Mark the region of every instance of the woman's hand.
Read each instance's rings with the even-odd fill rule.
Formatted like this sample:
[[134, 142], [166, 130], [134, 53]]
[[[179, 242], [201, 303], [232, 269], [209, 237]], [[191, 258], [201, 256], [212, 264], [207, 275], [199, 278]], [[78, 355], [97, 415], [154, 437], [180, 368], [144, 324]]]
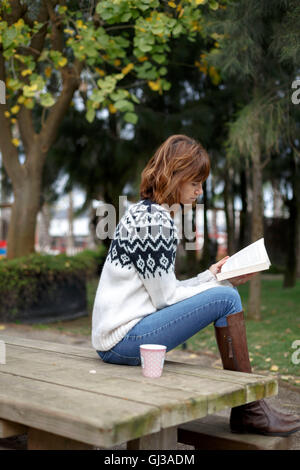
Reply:
[[228, 279], [229, 282], [235, 287], [245, 283], [254, 277], [254, 276], [259, 273], [258, 272], [252, 273], [239, 276]]
[[[238, 286], [247, 282], [251, 279], [257, 274], [259, 274], [256, 272], [239, 276], [228, 279], [228, 280], [234, 287]], [[212, 265], [209, 269], [215, 276], [220, 272], [223, 265], [228, 260], [229, 256], [226, 256], [226, 257], [222, 259], [218, 262], [217, 263]]]
[[221, 270], [221, 268], [225, 262], [229, 259], [229, 256], [226, 256], [226, 257], [222, 259], [218, 262], [210, 266], [209, 270], [216, 276]]

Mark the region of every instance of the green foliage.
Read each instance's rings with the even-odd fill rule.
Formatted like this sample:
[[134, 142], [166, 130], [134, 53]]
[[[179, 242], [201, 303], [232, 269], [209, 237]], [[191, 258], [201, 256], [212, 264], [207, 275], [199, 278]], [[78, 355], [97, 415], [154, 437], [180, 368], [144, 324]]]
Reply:
[[[186, 36], [190, 41], [194, 41], [201, 30], [202, 13], [207, 3], [211, 9], [217, 9], [222, 2], [201, 0], [183, 0], [179, 3], [175, 2], [160, 2], [156, 0], [103, 0], [95, 3], [95, 8], [83, 8], [83, 2], [75, 1], [62, 5], [57, 2], [52, 2], [53, 13], [49, 20], [42, 22], [40, 12], [43, 4], [35, 1], [34, 5], [26, 1], [28, 16], [11, 15], [13, 0], [5, 0], [0, 7], [0, 43], [5, 61], [8, 103], [11, 108], [20, 105], [31, 109], [37, 104], [48, 109], [56, 103], [61, 91], [60, 84], [65, 74], [82, 63], [85, 71], [85, 78], [90, 85], [86, 103], [86, 118], [91, 123], [95, 118], [97, 109], [109, 108], [111, 112], [120, 112], [125, 121], [135, 124], [138, 118], [134, 106], [137, 101], [132, 93], [127, 90], [129, 84], [138, 79], [147, 82], [151, 88], [159, 93], [169, 89], [171, 84], [164, 78], [167, 72], [168, 59], [171, 39]], [[126, 106], [120, 106], [116, 92], [123, 92], [122, 100], [127, 100]], [[38, 36], [43, 38], [42, 49], [34, 47]], [[53, 82], [57, 82], [57, 88], [53, 88]]]
[[8, 311], [12, 316], [22, 309], [25, 309], [36, 302], [43, 291], [51, 289], [56, 285], [62, 283], [67, 283], [90, 279], [96, 276], [105, 258], [106, 252], [105, 248], [101, 246], [97, 251], [90, 250], [86, 250], [74, 256], [69, 256], [62, 254], [56, 256], [50, 255], [35, 254], [11, 260], [2, 259], [0, 265], [0, 291], [1, 301], [0, 314], [7, 316]]

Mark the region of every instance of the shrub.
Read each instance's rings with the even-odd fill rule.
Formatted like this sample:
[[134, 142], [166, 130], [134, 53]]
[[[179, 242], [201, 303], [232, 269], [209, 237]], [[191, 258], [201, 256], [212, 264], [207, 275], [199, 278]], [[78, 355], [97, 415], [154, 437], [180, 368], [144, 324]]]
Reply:
[[54, 297], [57, 286], [66, 285], [77, 285], [81, 289], [86, 280], [97, 276], [101, 270], [106, 256], [106, 249], [102, 246], [96, 251], [90, 250], [86, 250], [74, 256], [69, 256], [62, 254], [56, 256], [36, 253], [23, 257], [10, 260], [2, 259], [0, 262], [0, 318], [3, 319], [11, 318], [11, 320], [17, 317], [19, 312], [27, 310], [36, 305], [45, 293], [51, 298], [51, 292]]

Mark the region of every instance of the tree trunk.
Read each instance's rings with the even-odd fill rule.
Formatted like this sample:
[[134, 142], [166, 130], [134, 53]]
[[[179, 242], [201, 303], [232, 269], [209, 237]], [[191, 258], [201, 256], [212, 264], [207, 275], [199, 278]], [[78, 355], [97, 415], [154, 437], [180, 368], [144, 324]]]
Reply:
[[68, 227], [67, 240], [67, 244], [66, 251], [67, 255], [74, 255], [75, 251], [74, 234], [74, 226], [73, 221], [74, 217], [73, 204], [73, 195], [71, 190], [68, 195], [69, 204], [68, 207]]
[[247, 177], [246, 172], [247, 171], [243, 170], [240, 173], [240, 194], [242, 205], [242, 207], [240, 213], [240, 217], [239, 238], [239, 242], [238, 250], [242, 249], [243, 248], [247, 245], [247, 216], [248, 210], [247, 187]]
[[297, 278], [297, 268], [299, 253], [300, 211], [300, 196], [299, 173], [299, 168], [296, 161], [296, 156], [292, 155], [291, 165], [292, 175], [293, 197], [288, 203], [290, 215], [289, 220], [289, 242], [287, 248], [287, 258], [285, 274], [283, 283], [283, 287], [286, 288], [295, 286]]
[[[8, 236], [8, 250], [7, 255], [8, 259], [27, 255], [34, 252], [37, 215], [40, 209], [41, 184], [42, 180], [42, 171], [47, 153], [56, 138], [58, 129], [68, 109], [74, 94], [80, 83], [80, 75], [84, 65], [76, 59], [71, 66], [67, 65], [61, 69], [61, 79], [62, 83], [61, 92], [54, 105], [49, 108], [47, 117], [41, 124], [41, 131], [36, 134], [33, 112], [22, 105], [17, 115], [17, 127], [12, 127], [10, 121], [5, 117], [5, 112], [9, 111], [8, 103], [0, 107], [0, 148], [4, 166], [13, 186], [14, 198]], [[25, 163], [21, 164], [19, 160], [19, 150], [11, 143], [15, 131], [17, 136], [21, 139], [26, 157]], [[34, 41], [30, 42], [38, 55], [43, 50], [46, 33], [45, 29], [45, 34], [37, 35], [39, 44]], [[6, 67], [2, 49], [0, 47], [0, 79], [6, 82]], [[48, 12], [45, 4], [38, 17], [46, 23], [48, 19]], [[13, 13], [19, 14], [14, 5], [12, 9]], [[57, 27], [52, 24], [53, 28]]]
[[23, 180], [16, 185], [13, 182], [14, 194], [14, 199], [9, 226], [8, 237], [8, 243], [7, 258], [10, 259], [27, 255], [35, 251], [35, 236], [37, 216], [40, 208], [41, 178], [41, 171], [30, 172], [28, 171], [24, 176]]
[[51, 207], [49, 203], [45, 202], [42, 207], [40, 211], [40, 220], [38, 226], [38, 240], [39, 248], [41, 252], [48, 253], [51, 248], [50, 226], [51, 220]]
[[[255, 242], [259, 238], [263, 237], [263, 194], [262, 177], [261, 158], [259, 144], [259, 137], [257, 133], [254, 137], [253, 151], [251, 156], [252, 162], [252, 181], [253, 193], [252, 216], [251, 242]], [[248, 313], [248, 317], [252, 319], [261, 320], [261, 275], [259, 272], [250, 282], [249, 290]]]
[[95, 225], [95, 220], [96, 214], [95, 216], [96, 211], [93, 207], [92, 201], [91, 200], [89, 207], [89, 224], [88, 239], [87, 248], [93, 250], [97, 248], [97, 243]]
[[234, 201], [233, 190], [233, 186], [232, 184], [233, 172], [229, 169], [227, 161], [226, 166], [225, 178], [224, 195], [224, 206], [226, 223], [227, 233], [227, 252], [229, 256], [233, 255], [235, 251], [234, 234], [234, 206], [233, 199]]
[[203, 203], [204, 229], [204, 240], [200, 265], [202, 269], [207, 269], [210, 265], [210, 249], [209, 244], [210, 242], [208, 230], [207, 209], [208, 209], [207, 204], [207, 188], [206, 181], [203, 185]]

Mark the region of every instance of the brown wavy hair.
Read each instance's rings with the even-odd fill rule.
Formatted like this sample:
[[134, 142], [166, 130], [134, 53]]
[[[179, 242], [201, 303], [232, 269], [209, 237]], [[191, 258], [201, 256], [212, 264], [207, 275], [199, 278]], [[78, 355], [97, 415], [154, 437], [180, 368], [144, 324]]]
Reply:
[[210, 160], [208, 154], [200, 143], [194, 139], [184, 135], [171, 135], [166, 141], [162, 143], [151, 158], [142, 172], [141, 176], [140, 193], [141, 199], [148, 198], [159, 204], [166, 204], [170, 206], [180, 203], [180, 186], [186, 181], [203, 182], [207, 179], [210, 171]]

